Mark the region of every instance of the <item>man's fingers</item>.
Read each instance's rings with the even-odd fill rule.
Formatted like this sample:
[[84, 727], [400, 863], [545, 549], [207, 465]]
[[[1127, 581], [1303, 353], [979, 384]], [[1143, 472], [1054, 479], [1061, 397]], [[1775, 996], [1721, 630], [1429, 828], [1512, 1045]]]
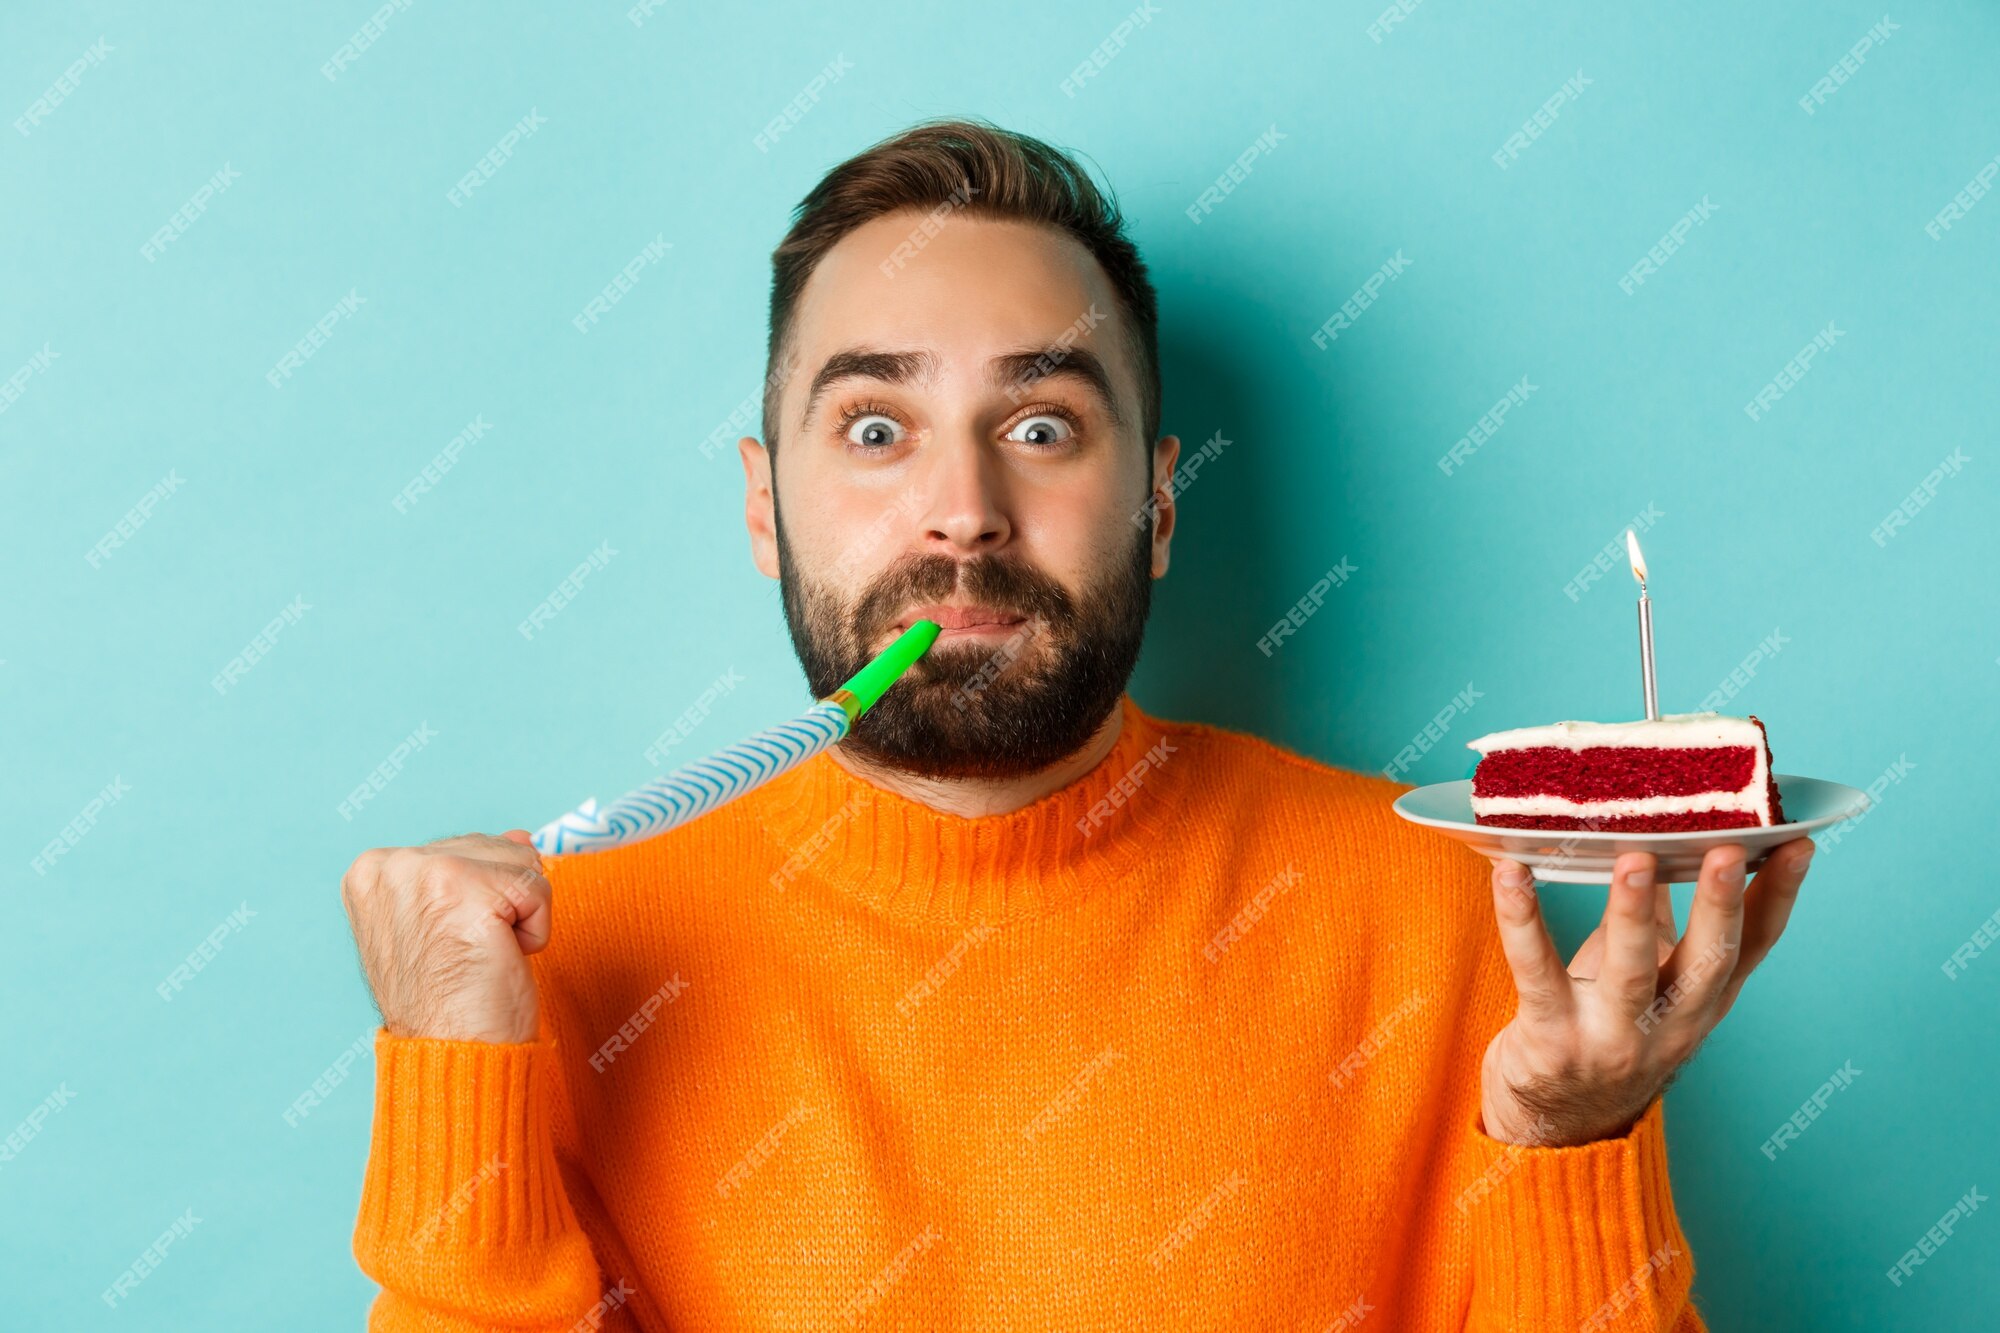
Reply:
[[1517, 861], [1496, 859], [1492, 876], [1496, 916], [1502, 947], [1514, 977], [1524, 1017], [1544, 1021], [1567, 1012], [1572, 1002], [1572, 982], [1545, 924], [1529, 871]]
[[1816, 848], [1808, 837], [1790, 841], [1774, 851], [1746, 890], [1740, 975], [1754, 968], [1770, 951], [1786, 926]]
[[1652, 1002], [1658, 985], [1660, 932], [1655, 884], [1656, 858], [1650, 853], [1624, 853], [1617, 858], [1605, 912], [1603, 957], [1595, 989], [1623, 1012], [1636, 1018]]
[[1595, 978], [1602, 964], [1604, 930], [1601, 923], [1583, 942], [1571, 959], [1567, 969], [1573, 977]]
[[524, 954], [536, 953], [549, 943], [552, 920], [552, 885], [535, 869], [489, 864], [484, 870], [481, 882], [488, 890], [494, 910], [511, 925]]
[[[1662, 882], [1655, 888], [1655, 906], [1659, 935], [1657, 955], [1662, 965], [1670, 956], [1679, 938], [1669, 884]], [[1601, 970], [1605, 935], [1604, 927], [1601, 923], [1583, 942], [1570, 962], [1568, 970], [1573, 976], [1595, 978]]]
[[448, 857], [485, 872], [480, 881], [488, 890], [488, 905], [510, 924], [523, 953], [534, 953], [547, 946], [550, 936], [552, 888], [541, 873], [542, 861], [526, 830], [514, 829], [497, 836], [475, 833], [440, 838], [411, 850], [417, 854]]
[[1662, 959], [1678, 943], [1679, 929], [1672, 900], [1670, 883], [1660, 882], [1655, 888], [1655, 916], [1663, 947], [1661, 953]]
[[524, 954], [533, 954], [548, 946], [551, 937], [552, 911], [546, 901], [525, 918], [515, 923], [514, 932]]
[[1706, 1022], [1711, 1000], [1719, 996], [1734, 971], [1738, 970], [1745, 918], [1745, 851], [1740, 845], [1730, 844], [1709, 849], [1703, 858], [1685, 937], [1663, 970], [1661, 980], [1676, 997], [1675, 1008], [1687, 1015], [1700, 1015]]
[[1784, 931], [1816, 848], [1809, 838], [1794, 839], [1774, 850], [1746, 890], [1740, 959], [1723, 990], [1717, 1018], [1727, 1013], [1751, 972], [1763, 961]]
[[[461, 856], [519, 866], [539, 868], [540, 856], [529, 840], [531, 836], [520, 830], [510, 830], [508, 834], [497, 836], [478, 833], [462, 834], [438, 839], [423, 845], [422, 850], [453, 853]], [[520, 840], [511, 836], [516, 832], [524, 833]]]

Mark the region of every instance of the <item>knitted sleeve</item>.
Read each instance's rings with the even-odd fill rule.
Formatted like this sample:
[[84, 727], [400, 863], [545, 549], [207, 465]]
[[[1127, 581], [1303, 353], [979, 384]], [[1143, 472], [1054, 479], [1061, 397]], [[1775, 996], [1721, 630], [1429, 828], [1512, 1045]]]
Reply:
[[1467, 1195], [1473, 1259], [1473, 1289], [1467, 1333], [1523, 1333], [1527, 1330], [1560, 1330], [1564, 1333], [1707, 1333], [1691, 1299], [1694, 1265], [1673, 1206], [1668, 1176], [1662, 1100], [1656, 1096], [1627, 1136], [1567, 1147], [1538, 1148], [1500, 1142], [1487, 1136], [1474, 1115], [1475, 1175]]
[[566, 1333], [594, 1314], [603, 1316], [604, 1287], [592, 1247], [567, 1198], [553, 1140], [554, 1105], [562, 1095], [555, 1046], [546, 1023], [536, 1042], [513, 1044], [398, 1037], [378, 1029], [375, 1113], [354, 1244], [358, 1265], [383, 1288], [371, 1309], [369, 1327], [379, 1333], [424, 1329], [434, 1333], [505, 1328]]

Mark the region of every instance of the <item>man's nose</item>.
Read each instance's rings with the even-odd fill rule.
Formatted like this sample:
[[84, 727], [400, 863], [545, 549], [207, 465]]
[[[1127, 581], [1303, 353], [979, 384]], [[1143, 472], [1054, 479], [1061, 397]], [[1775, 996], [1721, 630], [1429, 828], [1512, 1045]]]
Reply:
[[919, 485], [924, 488], [924, 506], [919, 512], [925, 551], [961, 555], [988, 553], [1005, 545], [1011, 534], [1002, 461], [977, 438], [962, 436], [931, 450]]

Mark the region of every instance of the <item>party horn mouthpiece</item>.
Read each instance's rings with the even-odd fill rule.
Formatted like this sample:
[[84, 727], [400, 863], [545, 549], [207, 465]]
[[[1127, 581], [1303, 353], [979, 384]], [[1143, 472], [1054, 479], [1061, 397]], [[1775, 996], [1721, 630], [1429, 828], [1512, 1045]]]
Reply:
[[877, 702], [890, 685], [900, 678], [933, 643], [941, 632], [941, 627], [934, 620], [918, 619], [901, 635], [831, 695], [827, 699], [839, 704], [852, 722]]

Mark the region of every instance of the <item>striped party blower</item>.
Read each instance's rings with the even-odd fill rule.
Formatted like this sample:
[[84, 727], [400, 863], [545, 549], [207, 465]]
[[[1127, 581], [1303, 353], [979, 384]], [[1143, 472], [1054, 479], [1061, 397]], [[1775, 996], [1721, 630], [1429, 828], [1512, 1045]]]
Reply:
[[855, 721], [930, 648], [941, 630], [937, 622], [921, 618], [838, 689], [795, 718], [769, 728], [685, 768], [659, 778], [601, 808], [594, 797], [533, 833], [532, 843], [544, 855], [601, 851], [649, 837], [699, 816], [767, 782], [842, 740]]

